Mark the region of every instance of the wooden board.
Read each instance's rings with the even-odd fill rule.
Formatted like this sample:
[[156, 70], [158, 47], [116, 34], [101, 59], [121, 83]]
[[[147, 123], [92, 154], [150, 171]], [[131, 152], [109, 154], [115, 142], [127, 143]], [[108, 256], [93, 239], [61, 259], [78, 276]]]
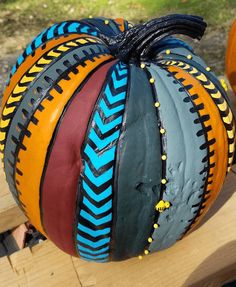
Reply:
[[1, 233], [8, 230], [13, 228], [27, 221], [26, 217], [25, 216], [21, 210], [19, 209], [10, 193], [3, 174], [2, 168], [0, 168], [0, 233]]
[[221, 286], [222, 283], [236, 277], [236, 226], [235, 222], [236, 216], [236, 174], [231, 172], [228, 177], [223, 190], [214, 205], [208, 213], [200, 227], [170, 249], [161, 252], [145, 256], [141, 260], [135, 258], [122, 262], [101, 264], [86, 262], [79, 259], [70, 257], [55, 247], [49, 240], [36, 246], [31, 249], [27, 248], [15, 253], [9, 257], [0, 258], [0, 286], [16, 286], [20, 287], [63, 286], [83, 286], [110, 287], [119, 286], [129, 287], [133, 286], [166, 287], [172, 286], [176, 287], [181, 286]]

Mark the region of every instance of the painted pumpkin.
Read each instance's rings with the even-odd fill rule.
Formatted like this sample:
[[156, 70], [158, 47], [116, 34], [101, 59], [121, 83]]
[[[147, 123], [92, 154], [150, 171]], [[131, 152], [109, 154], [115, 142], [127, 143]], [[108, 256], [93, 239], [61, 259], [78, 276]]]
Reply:
[[236, 50], [236, 22], [235, 20], [229, 32], [226, 56], [226, 73], [233, 90], [236, 93]]
[[97, 18], [62, 22], [42, 31], [26, 49], [13, 68], [3, 97], [0, 140], [0, 146], [7, 180], [14, 198], [39, 231], [50, 239], [60, 248], [71, 255], [98, 262], [117, 261], [167, 248], [188, 233], [203, 217], [219, 193], [232, 162], [234, 147], [235, 130], [233, 117], [224, 89], [211, 71], [186, 43], [170, 35], [183, 34], [200, 39], [204, 32], [206, 25], [200, 17], [181, 15], [170, 15], [132, 27], [126, 20]]

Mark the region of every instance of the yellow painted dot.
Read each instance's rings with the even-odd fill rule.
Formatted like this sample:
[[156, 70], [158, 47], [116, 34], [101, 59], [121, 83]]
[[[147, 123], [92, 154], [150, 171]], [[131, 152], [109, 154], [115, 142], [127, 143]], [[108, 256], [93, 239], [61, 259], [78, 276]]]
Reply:
[[147, 255], [149, 254], [149, 251], [148, 250], [144, 250], [144, 254]]
[[109, 24], [109, 20], [106, 20], [104, 21], [107, 26]]
[[140, 255], [138, 257], [138, 259], [142, 260], [140, 259], [144, 258]]
[[154, 78], [150, 78], [149, 82], [152, 84], [155, 82]]
[[149, 244], [150, 243], [154, 240], [150, 237], [148, 239]]
[[170, 202], [165, 201], [167, 202], [165, 202], [165, 207], [168, 208], [170, 207]]
[[172, 52], [170, 50], [166, 50], [166, 54], [168, 55]]
[[230, 172], [231, 171], [231, 167], [228, 167], [227, 171]]
[[161, 134], [165, 134], [165, 129], [163, 128], [161, 128], [160, 131]]
[[167, 180], [166, 179], [162, 179], [161, 182], [162, 184], [166, 184], [167, 182]]
[[192, 59], [192, 55], [188, 55], [187, 57], [188, 59]]
[[134, 26], [133, 24], [129, 23], [128, 22], [128, 27], [131, 28]]
[[206, 67], [206, 71], [211, 71], [211, 68], [210, 67]]
[[155, 107], [160, 107], [160, 103], [158, 102], [156, 102], [155, 105]]
[[156, 229], [160, 226], [156, 223], [153, 225], [154, 229]]
[[167, 156], [166, 155], [162, 155], [161, 158], [162, 160], [166, 160], [167, 158]]
[[92, 18], [94, 17], [91, 15], [89, 15], [90, 20]]
[[143, 70], [144, 69], [146, 65], [143, 63], [142, 62], [140, 66]]

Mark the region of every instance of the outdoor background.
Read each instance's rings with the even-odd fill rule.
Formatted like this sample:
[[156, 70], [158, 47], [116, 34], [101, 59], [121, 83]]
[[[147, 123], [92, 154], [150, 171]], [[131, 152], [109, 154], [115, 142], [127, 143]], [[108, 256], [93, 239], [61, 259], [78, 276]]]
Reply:
[[17, 57], [23, 50], [27, 43], [37, 35], [40, 31], [56, 22], [71, 19], [78, 19], [90, 16], [100, 16], [112, 18], [123, 17], [135, 24], [156, 17], [171, 13], [184, 13], [200, 15], [204, 17], [208, 24], [208, 28], [204, 37], [199, 44], [193, 43], [197, 53], [201, 55], [212, 69], [219, 75], [224, 74], [224, 60], [227, 36], [229, 28], [236, 15], [236, 0], [132, 0], [82, 0], [47, 0], [43, 1], [39, 0], [0, 0], [0, 46], [1, 50], [0, 59], [0, 99], [7, 75], [11, 67], [14, 63]]

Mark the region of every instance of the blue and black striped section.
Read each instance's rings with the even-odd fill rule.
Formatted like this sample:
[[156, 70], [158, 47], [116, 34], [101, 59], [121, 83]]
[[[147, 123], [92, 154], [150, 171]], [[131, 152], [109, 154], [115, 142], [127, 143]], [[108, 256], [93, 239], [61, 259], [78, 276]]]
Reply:
[[[78, 21], [63, 21], [65, 22], [58, 23], [42, 31], [26, 48], [23, 54], [18, 58], [16, 63], [13, 67], [10, 74], [10, 77], [16, 72], [18, 67], [23, 63], [27, 56], [31, 55], [34, 51], [36, 49], [42, 45], [46, 42], [54, 38], [62, 35], [74, 33], [91, 35], [92, 36], [98, 36], [99, 32], [96, 28]], [[9, 78], [7, 82], [8, 85], [10, 79], [10, 78]]]
[[113, 182], [116, 159], [116, 151], [122, 125], [127, 94], [128, 74], [128, 67], [120, 62], [112, 67], [108, 74], [107, 79], [99, 96], [98, 101], [90, 122], [82, 149], [82, 159], [84, 167], [80, 179], [80, 188], [77, 211], [78, 216], [77, 229], [77, 249], [81, 258], [98, 262], [105, 262], [109, 260], [113, 215], [113, 202], [114, 186]]

